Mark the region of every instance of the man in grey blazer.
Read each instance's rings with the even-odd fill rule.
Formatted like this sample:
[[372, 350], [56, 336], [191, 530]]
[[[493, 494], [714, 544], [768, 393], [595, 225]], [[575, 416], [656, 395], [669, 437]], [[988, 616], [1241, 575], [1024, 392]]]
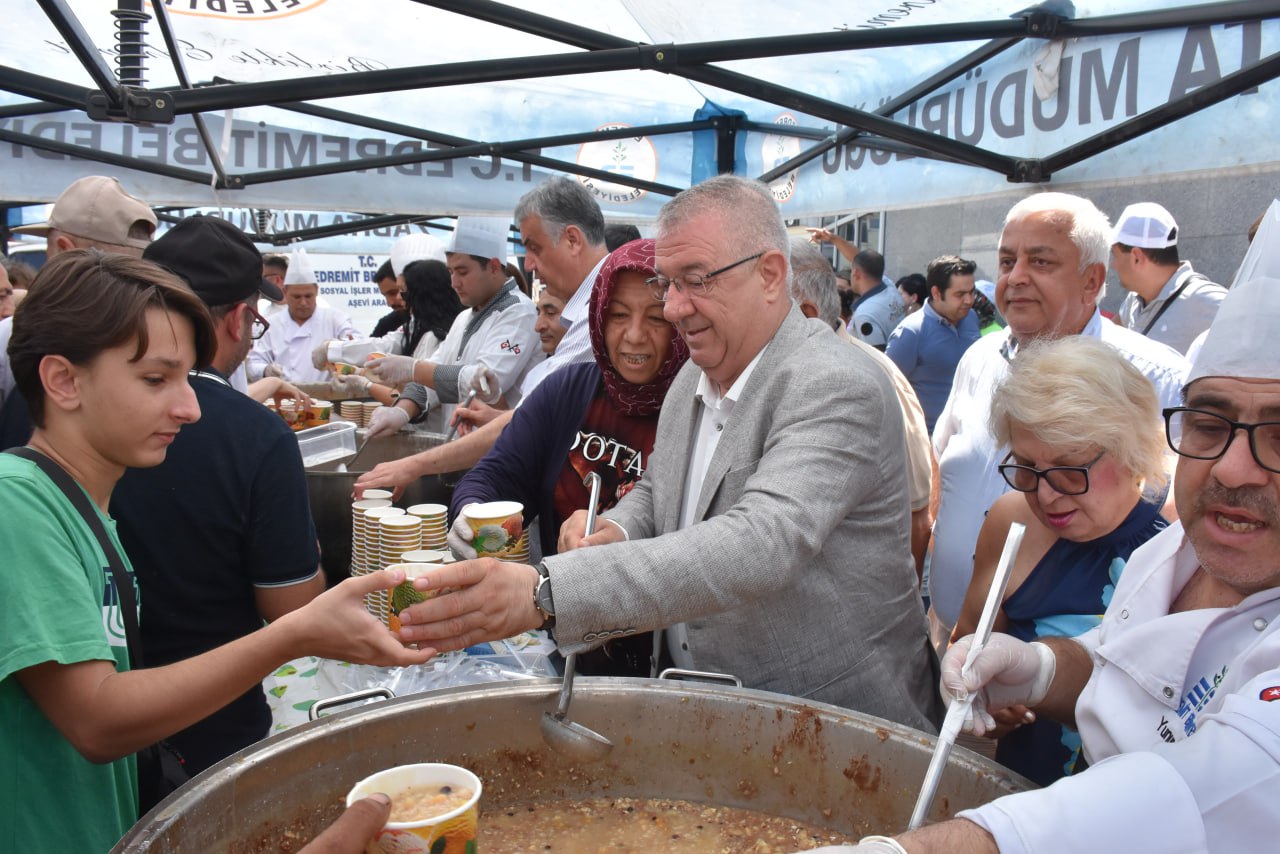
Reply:
[[853, 352], [821, 321], [807, 320], [791, 302], [787, 235], [767, 186], [740, 178], [722, 175], [681, 193], [659, 213], [656, 278], [649, 284], [690, 347], [691, 358], [668, 392], [644, 477], [590, 538], [583, 539], [584, 511], [564, 523], [559, 552], [537, 568], [484, 559], [450, 565], [418, 582], [419, 588], [463, 588], [408, 609], [401, 638], [444, 651], [549, 625], [565, 655], [586, 650], [610, 638], [685, 623], [678, 654], [700, 669], [736, 674], [750, 687], [833, 703], [932, 731], [941, 713], [935, 666], [913, 568], [901, 412], [888, 379], [863, 352]]

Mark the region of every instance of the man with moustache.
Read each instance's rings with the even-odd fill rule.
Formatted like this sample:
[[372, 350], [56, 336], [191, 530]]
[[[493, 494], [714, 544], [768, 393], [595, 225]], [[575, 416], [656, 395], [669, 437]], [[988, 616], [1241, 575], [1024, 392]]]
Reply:
[[[677, 664], [737, 675], [750, 687], [835, 703], [929, 731], [935, 728], [940, 710], [932, 678], [934, 667], [910, 553], [909, 508], [902, 413], [888, 377], [861, 351], [847, 347], [822, 320], [806, 319], [789, 294], [788, 235], [766, 185], [724, 174], [678, 194], [659, 214], [653, 294], [690, 348], [691, 356], [665, 398], [645, 478], [584, 539], [585, 511], [572, 516], [561, 529], [558, 553], [535, 567], [487, 559], [454, 563], [419, 581], [421, 587], [456, 589], [402, 613], [401, 639], [442, 652], [540, 627], [552, 629], [561, 653], [574, 655], [617, 637], [684, 624], [684, 632], [668, 632], [668, 648]], [[849, 437], [895, 437], [894, 441], [849, 442]]]
[[1008, 450], [997, 445], [988, 424], [991, 395], [1021, 343], [1038, 338], [1052, 339], [1075, 334], [1090, 335], [1114, 346], [1152, 382], [1163, 405], [1176, 405], [1187, 369], [1186, 359], [1166, 346], [1103, 319], [1097, 307], [1102, 292], [1112, 240], [1109, 219], [1088, 199], [1063, 193], [1040, 193], [1019, 201], [1008, 213], [999, 243], [996, 304], [1008, 322], [1008, 329], [982, 337], [965, 351], [957, 366], [951, 392], [932, 433], [940, 471], [941, 493], [934, 529], [929, 584], [936, 642], [944, 643], [957, 619], [973, 570], [973, 557], [978, 534], [989, 506], [1009, 489], [997, 469]]
[[1267, 344], [1280, 320], [1280, 280], [1255, 279], [1230, 290], [1188, 375], [1181, 405], [1164, 410], [1170, 445], [1179, 456], [1173, 487], [1180, 519], [1133, 552], [1100, 625], [1082, 636], [1026, 643], [998, 632], [977, 656], [969, 676], [961, 673], [972, 639], [961, 639], [946, 655], [941, 686], [950, 699], [970, 695], [976, 700], [965, 728], [981, 734], [994, 726], [991, 712], [1017, 704], [1079, 728], [1088, 769], [1036, 791], [1007, 796], [951, 820], [891, 839], [874, 836], [856, 847], [818, 849], [853, 854], [990, 854], [1063, 854], [1080, 851], [1237, 852], [1270, 850], [1280, 835], [1280, 815], [1274, 808], [1274, 787], [1280, 780], [1280, 453], [1280, 351]]

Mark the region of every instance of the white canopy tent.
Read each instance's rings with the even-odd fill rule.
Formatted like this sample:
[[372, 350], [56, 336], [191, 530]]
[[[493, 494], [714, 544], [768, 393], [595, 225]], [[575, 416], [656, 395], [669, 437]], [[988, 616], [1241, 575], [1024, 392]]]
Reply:
[[[673, 193], [722, 170], [769, 179], [788, 218], [910, 206], [1004, 191], [1010, 181], [1048, 183], [1169, 174], [1280, 161], [1272, 123], [1280, 90], [1280, 1], [1188, 4], [1133, 0], [1024, 7], [1020, 0], [793, 0], [785, 6], [742, 0], [532, 0], [517, 7], [479, 0], [118, 0], [0, 0], [7, 25], [0, 35], [0, 198], [7, 206], [49, 201], [78, 176], [106, 172], [158, 207], [242, 209], [244, 226], [278, 242], [464, 212], [509, 214], [519, 196], [550, 173], [578, 173], [612, 219], [643, 222]], [[250, 211], [329, 211], [357, 213], [336, 223], [250, 215]]]

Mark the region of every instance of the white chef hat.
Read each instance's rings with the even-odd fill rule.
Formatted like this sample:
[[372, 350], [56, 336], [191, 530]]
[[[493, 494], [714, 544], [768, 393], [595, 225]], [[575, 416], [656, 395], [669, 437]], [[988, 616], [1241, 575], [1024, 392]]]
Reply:
[[283, 282], [284, 287], [303, 284], [310, 285], [317, 284], [316, 277], [306, 252], [302, 247], [296, 247], [291, 253], [287, 270]]
[[390, 259], [394, 275], [398, 277], [402, 275], [405, 267], [411, 263], [422, 260], [435, 260], [446, 263], [444, 243], [430, 234], [418, 233], [408, 235], [399, 239], [391, 246]]
[[1243, 281], [1260, 277], [1280, 278], [1280, 199], [1272, 201], [1262, 218], [1231, 285], [1232, 289]]
[[510, 222], [506, 219], [499, 217], [473, 216], [464, 216], [457, 219], [452, 238], [447, 248], [448, 252], [466, 254], [484, 258], [497, 258], [505, 265], [509, 253], [508, 240]]
[[1280, 347], [1275, 346], [1273, 339], [1280, 324], [1280, 279], [1259, 276], [1239, 284], [1230, 290], [1222, 303], [1188, 375], [1186, 385], [1204, 377], [1222, 377], [1280, 379]]

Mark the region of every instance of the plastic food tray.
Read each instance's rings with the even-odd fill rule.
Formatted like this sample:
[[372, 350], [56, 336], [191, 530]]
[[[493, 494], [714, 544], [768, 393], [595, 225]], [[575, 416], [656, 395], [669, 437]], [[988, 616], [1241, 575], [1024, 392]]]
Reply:
[[311, 467], [356, 454], [356, 425], [349, 422], [332, 422], [315, 427], [301, 430], [296, 433], [304, 467]]

